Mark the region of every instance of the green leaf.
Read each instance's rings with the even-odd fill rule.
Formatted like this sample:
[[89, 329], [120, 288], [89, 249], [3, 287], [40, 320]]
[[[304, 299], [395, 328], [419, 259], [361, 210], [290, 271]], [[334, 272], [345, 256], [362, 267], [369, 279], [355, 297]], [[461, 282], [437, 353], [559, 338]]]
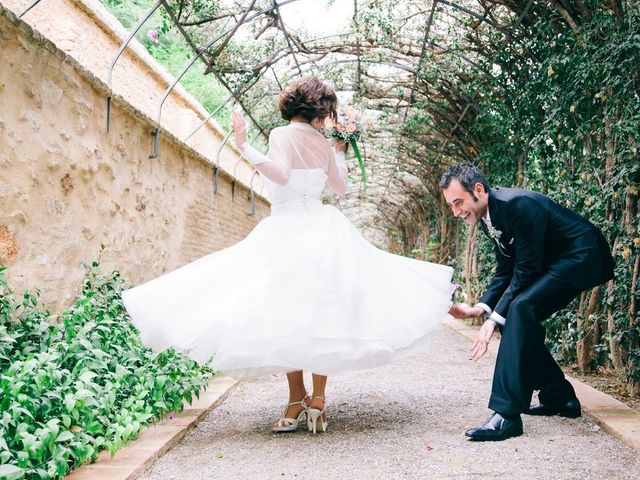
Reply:
[[24, 478], [25, 473], [23, 469], [11, 464], [0, 465], [0, 477], [4, 480], [16, 480]]
[[73, 439], [74, 437], [73, 433], [67, 430], [60, 433], [56, 439], [56, 442], [63, 442], [68, 441]]
[[67, 411], [71, 413], [75, 407], [76, 401], [75, 397], [71, 394], [67, 394], [64, 399], [64, 404]]

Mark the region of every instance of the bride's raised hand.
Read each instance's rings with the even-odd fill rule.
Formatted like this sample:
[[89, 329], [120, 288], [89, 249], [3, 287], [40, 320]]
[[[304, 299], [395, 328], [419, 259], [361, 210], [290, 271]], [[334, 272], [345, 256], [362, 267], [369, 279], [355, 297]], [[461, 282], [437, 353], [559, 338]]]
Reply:
[[232, 113], [232, 127], [234, 131], [235, 135], [235, 143], [238, 148], [242, 148], [246, 142], [246, 137], [247, 129], [246, 122], [241, 112], [234, 110]]
[[347, 150], [348, 144], [343, 141], [339, 140], [340, 139], [333, 138], [332, 141], [333, 147], [336, 152], [346, 152]]

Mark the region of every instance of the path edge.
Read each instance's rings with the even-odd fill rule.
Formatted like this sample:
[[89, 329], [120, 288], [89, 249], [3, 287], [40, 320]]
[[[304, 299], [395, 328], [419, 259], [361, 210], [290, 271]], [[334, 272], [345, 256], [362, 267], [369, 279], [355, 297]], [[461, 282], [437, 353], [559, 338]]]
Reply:
[[102, 451], [94, 463], [83, 465], [71, 472], [65, 479], [72, 480], [133, 480], [143, 473], [150, 465], [178, 443], [183, 438], [212, 410], [222, 403], [240, 382], [230, 377], [214, 375], [208, 385], [191, 404], [184, 401], [184, 411], [169, 415], [163, 420], [147, 426], [141, 430], [136, 439], [128, 443], [111, 457], [107, 451]]

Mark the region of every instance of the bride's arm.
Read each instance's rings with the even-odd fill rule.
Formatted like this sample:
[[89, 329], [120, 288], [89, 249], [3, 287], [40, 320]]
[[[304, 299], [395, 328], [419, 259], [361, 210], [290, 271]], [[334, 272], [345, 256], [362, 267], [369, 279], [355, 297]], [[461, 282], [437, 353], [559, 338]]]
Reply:
[[281, 185], [285, 185], [288, 181], [291, 170], [291, 155], [288, 155], [286, 149], [286, 140], [283, 136], [283, 131], [276, 129], [272, 130], [269, 137], [269, 149], [267, 155], [261, 153], [249, 145], [246, 141], [246, 123], [240, 113], [234, 111], [232, 122], [235, 133], [236, 144], [240, 150], [243, 157], [253, 164], [259, 172], [275, 183]]
[[342, 195], [346, 192], [348, 184], [347, 183], [347, 167], [345, 157], [346, 143], [335, 141], [333, 142], [336, 152], [330, 156], [327, 172], [328, 178], [327, 182], [330, 188], [338, 195]]

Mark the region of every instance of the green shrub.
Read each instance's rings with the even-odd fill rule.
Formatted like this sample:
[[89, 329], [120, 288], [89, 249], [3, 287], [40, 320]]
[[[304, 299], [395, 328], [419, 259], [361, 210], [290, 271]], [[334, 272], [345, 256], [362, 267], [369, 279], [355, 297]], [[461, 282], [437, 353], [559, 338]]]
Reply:
[[[136, 329], [130, 322], [121, 300], [122, 279], [117, 271], [105, 276], [99, 273], [98, 263], [94, 261], [75, 303], [56, 317], [38, 304], [38, 290], [26, 291], [20, 300], [9, 289], [4, 273], [0, 267], [0, 447], [0, 475], [31, 478], [61, 478], [73, 468], [96, 458], [100, 449], [107, 449], [112, 455], [129, 440], [135, 438], [142, 426], [173, 411], [181, 411], [183, 399], [190, 401], [208, 383], [212, 370], [172, 350], [156, 355], [142, 345]], [[23, 472], [11, 473], [12, 466], [17, 467]]]

